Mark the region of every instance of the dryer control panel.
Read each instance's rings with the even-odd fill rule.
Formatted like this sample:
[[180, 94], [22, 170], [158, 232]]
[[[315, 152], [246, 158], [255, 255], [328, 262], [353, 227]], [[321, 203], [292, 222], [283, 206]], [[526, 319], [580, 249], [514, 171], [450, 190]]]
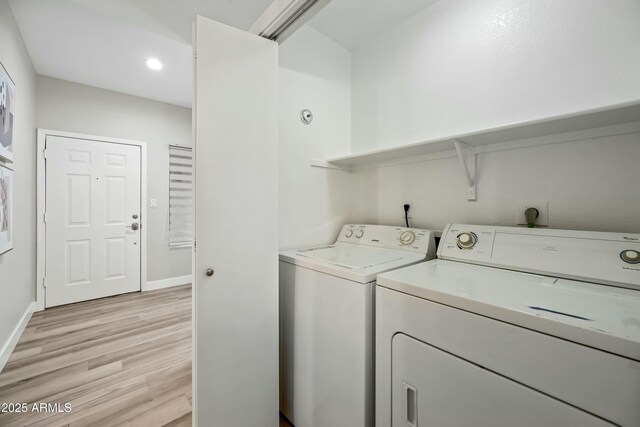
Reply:
[[343, 226], [339, 236], [336, 242], [341, 242], [388, 249], [395, 249], [414, 252], [430, 255], [435, 255], [435, 237], [439, 237], [440, 232], [429, 230], [390, 226], [358, 224], [348, 224]]
[[503, 268], [557, 277], [561, 277], [637, 289], [640, 289], [640, 234], [631, 234], [600, 232], [487, 226], [451, 224], [445, 228], [438, 251], [439, 258]]

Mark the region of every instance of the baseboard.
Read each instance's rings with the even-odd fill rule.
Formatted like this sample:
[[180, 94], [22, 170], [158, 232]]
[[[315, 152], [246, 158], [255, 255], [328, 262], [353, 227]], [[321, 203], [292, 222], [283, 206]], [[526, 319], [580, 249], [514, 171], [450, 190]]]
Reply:
[[148, 291], [161, 289], [171, 287], [183, 285], [192, 283], [192, 275], [188, 275], [184, 276], [176, 277], [154, 281], [150, 281], [145, 284], [143, 284], [142, 291]]
[[12, 353], [15, 348], [27, 325], [33, 314], [36, 310], [36, 302], [31, 302], [19, 322], [16, 326], [0, 352], [0, 373], [3, 370]]

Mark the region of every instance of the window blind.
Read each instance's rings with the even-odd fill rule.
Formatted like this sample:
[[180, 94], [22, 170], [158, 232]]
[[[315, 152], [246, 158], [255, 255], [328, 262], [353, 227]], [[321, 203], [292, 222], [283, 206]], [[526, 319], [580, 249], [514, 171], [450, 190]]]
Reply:
[[169, 147], [169, 244], [170, 248], [192, 247], [193, 239], [193, 157], [191, 148], [171, 145]]

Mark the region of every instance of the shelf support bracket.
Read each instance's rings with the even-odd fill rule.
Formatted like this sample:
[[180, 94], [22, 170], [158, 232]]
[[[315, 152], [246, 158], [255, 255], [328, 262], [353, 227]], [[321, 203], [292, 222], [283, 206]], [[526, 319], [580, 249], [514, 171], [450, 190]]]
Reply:
[[473, 146], [459, 139], [455, 139], [453, 142], [460, 162], [464, 170], [468, 183], [468, 187], [467, 198], [469, 201], [473, 201], [477, 200], [476, 193], [477, 176], [476, 173], [476, 154]]

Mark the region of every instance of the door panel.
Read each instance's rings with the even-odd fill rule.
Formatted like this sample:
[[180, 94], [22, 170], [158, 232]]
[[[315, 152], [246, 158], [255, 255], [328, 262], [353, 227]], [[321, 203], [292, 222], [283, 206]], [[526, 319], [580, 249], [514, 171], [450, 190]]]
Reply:
[[398, 334], [393, 337], [392, 352], [392, 426], [429, 427], [528, 427], [551, 426], [576, 427], [605, 427], [614, 425], [537, 391], [403, 334]]
[[47, 307], [140, 290], [140, 231], [127, 227], [140, 219], [133, 219], [133, 215], [140, 215], [140, 147], [127, 145], [53, 136], [48, 136], [46, 142], [46, 214], [46, 305]]
[[[278, 426], [278, 186], [277, 43], [198, 16], [195, 31], [195, 92], [194, 107], [195, 129], [195, 223], [196, 244], [194, 278], [195, 313], [194, 414], [198, 425], [211, 427], [246, 426]], [[209, 267], [216, 272], [210, 277], [204, 273]]]

